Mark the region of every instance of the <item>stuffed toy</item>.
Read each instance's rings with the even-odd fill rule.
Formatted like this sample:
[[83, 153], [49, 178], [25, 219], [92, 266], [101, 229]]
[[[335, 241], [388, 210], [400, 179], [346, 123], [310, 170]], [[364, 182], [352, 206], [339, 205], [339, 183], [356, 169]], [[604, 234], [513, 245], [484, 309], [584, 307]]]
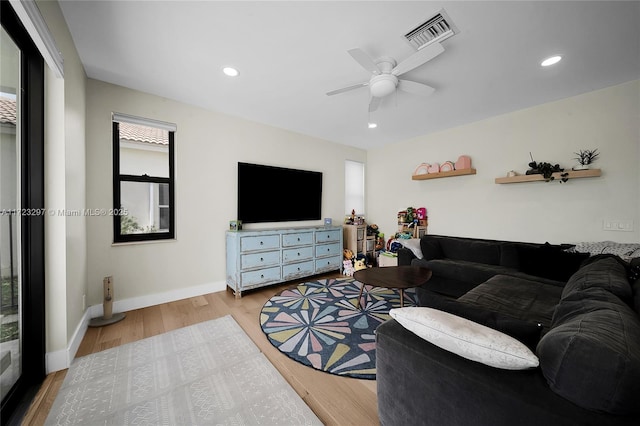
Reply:
[[346, 248], [343, 251], [343, 255], [344, 259], [351, 261], [354, 258], [353, 253], [350, 249]]
[[355, 271], [366, 269], [365, 259], [356, 259], [354, 263], [354, 267]]
[[351, 260], [344, 260], [343, 263], [343, 274], [346, 276], [353, 276], [353, 274], [355, 271], [353, 264]]

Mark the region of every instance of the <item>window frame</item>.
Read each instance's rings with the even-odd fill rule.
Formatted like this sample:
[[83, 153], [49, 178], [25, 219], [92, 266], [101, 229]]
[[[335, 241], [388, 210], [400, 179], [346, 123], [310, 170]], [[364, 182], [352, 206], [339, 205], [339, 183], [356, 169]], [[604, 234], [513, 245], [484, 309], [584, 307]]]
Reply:
[[[45, 215], [24, 215], [20, 216], [21, 236], [20, 247], [21, 263], [21, 288], [23, 303], [21, 312], [22, 330], [21, 339], [22, 369], [20, 378], [11, 388], [0, 405], [0, 417], [9, 423], [13, 420], [19, 419], [24, 407], [25, 397], [38, 390], [46, 375], [45, 266]], [[18, 46], [21, 52], [20, 65], [20, 86], [22, 101], [19, 105], [21, 121], [17, 124], [16, 131], [21, 133], [20, 150], [20, 206], [23, 211], [45, 211], [45, 64], [40, 52], [9, 2], [1, 1], [0, 6], [0, 19], [2, 27]]]
[[[112, 121], [113, 167], [113, 244], [136, 242], [170, 240], [175, 239], [175, 133], [175, 125], [142, 118], [126, 116], [114, 113]], [[122, 122], [161, 128], [168, 131], [169, 169], [169, 177], [162, 177], [143, 175], [120, 174], [120, 139], [119, 124]], [[168, 197], [169, 219], [169, 229], [165, 231], [134, 234], [121, 234], [121, 216], [116, 213], [121, 211], [121, 184], [124, 182], [168, 184], [169, 192]]]

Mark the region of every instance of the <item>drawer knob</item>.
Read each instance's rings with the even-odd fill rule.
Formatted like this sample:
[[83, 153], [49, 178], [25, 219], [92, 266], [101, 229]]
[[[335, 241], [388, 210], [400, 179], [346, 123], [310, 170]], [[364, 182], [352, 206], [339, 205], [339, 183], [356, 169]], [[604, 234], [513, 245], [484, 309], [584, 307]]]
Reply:
[[261, 274], [261, 278], [264, 278], [264, 276], [265, 275]]
[[330, 248], [327, 248], [328, 253], [330, 250]]
[[300, 271], [300, 267], [298, 267], [297, 270]]
[[263, 241], [260, 241], [260, 245], [263, 245]]
[[297, 255], [300, 256], [301, 255], [298, 251]]
[[300, 241], [300, 238], [298, 236], [297, 241]]
[[260, 260], [261, 262], [265, 260], [261, 257]]

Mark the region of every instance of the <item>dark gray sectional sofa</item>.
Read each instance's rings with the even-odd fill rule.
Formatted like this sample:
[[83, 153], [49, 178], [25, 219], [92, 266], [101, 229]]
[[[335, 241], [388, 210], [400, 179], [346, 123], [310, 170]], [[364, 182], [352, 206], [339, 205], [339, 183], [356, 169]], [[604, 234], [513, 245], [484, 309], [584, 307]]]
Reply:
[[433, 270], [433, 278], [418, 292], [420, 305], [445, 311], [487, 326], [520, 340], [536, 354], [540, 363], [539, 368], [515, 371], [499, 369], [466, 359], [435, 346], [407, 330], [393, 319], [377, 328], [377, 377], [379, 418], [382, 425], [640, 425], [640, 281], [628, 279], [633, 266], [612, 255], [589, 256], [566, 253], [561, 246], [440, 236], [425, 236], [420, 243], [425, 259], [418, 259], [408, 250], [399, 250], [399, 264], [425, 265]]

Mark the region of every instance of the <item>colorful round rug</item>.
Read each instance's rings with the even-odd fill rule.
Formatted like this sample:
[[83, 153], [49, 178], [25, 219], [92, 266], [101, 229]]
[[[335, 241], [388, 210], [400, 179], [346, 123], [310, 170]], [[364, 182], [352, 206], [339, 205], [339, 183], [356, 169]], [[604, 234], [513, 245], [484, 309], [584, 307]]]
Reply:
[[[351, 278], [344, 279], [326, 279], [300, 284], [293, 288], [284, 290], [267, 301], [261, 310], [260, 321], [262, 329], [272, 344], [282, 352], [294, 360], [319, 370], [333, 374], [364, 379], [376, 379], [375, 328], [390, 318], [389, 310], [400, 306], [399, 292], [393, 289], [365, 286], [361, 300], [361, 309], [356, 307], [358, 295], [362, 284]], [[412, 306], [416, 304], [415, 289], [406, 289], [404, 293], [404, 306]]]

